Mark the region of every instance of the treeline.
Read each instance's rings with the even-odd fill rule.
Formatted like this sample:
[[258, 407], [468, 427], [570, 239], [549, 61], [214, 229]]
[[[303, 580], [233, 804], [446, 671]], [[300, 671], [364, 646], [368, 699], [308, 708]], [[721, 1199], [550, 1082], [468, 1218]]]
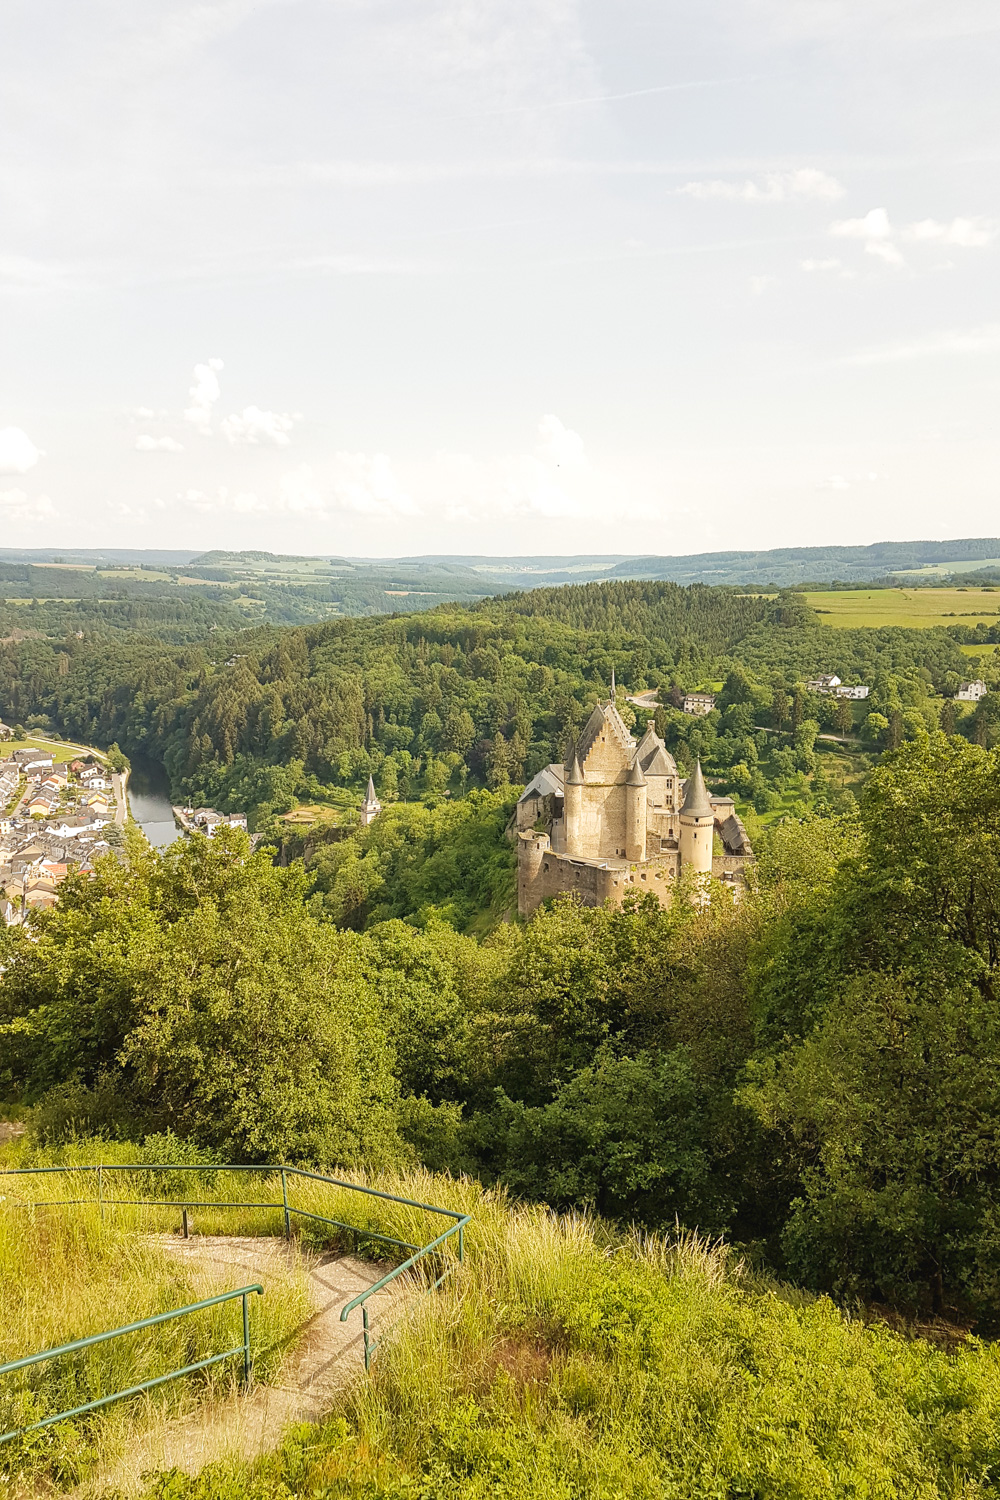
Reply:
[[[921, 733], [871, 771], [857, 816], [789, 822], [761, 838], [757, 884], [737, 906], [721, 891], [706, 908], [681, 901], [665, 912], [647, 897], [617, 911], [558, 902], [525, 925], [503, 923], [484, 939], [458, 933], [434, 898], [472, 876], [477, 853], [458, 826], [433, 829], [434, 810], [419, 809], [414, 828], [386, 825], [344, 863], [281, 869], [235, 834], [193, 840], [158, 857], [135, 844], [125, 866], [108, 857], [93, 880], [69, 879], [57, 909], [6, 935], [0, 977], [0, 1093], [34, 1106], [36, 1127], [52, 1137], [86, 1127], [134, 1139], [164, 1129], [240, 1161], [283, 1157], [328, 1165], [406, 1163], [470, 1172], [561, 1207], [589, 1204], [620, 1220], [725, 1233], [806, 1286], [1000, 1326], [1000, 1008], [1000, 755], [955, 738]], [[338, 927], [358, 887], [371, 916], [412, 902], [421, 923], [376, 919], [362, 932]], [[450, 847], [456, 865], [445, 872], [434, 861]], [[500, 820], [499, 798], [482, 810]]]
[[[630, 690], [652, 687], [673, 695], [743, 667], [764, 694], [823, 670], [871, 681], [876, 673], [939, 696], [966, 666], [956, 642], [944, 631], [831, 631], [818, 625], [802, 600], [792, 595], [769, 599], [706, 586], [621, 582], [522, 593], [466, 609], [447, 606], [414, 615], [343, 620], [297, 629], [260, 628], [178, 647], [135, 636], [108, 643], [70, 633], [62, 640], [10, 641], [0, 647], [0, 713], [27, 724], [34, 715], [66, 735], [151, 756], [165, 763], [178, 796], [268, 815], [291, 805], [297, 788], [361, 788], [373, 773], [383, 800], [460, 796], [468, 787], [517, 784], [562, 755], [596, 701], [607, 696], [612, 670]], [[732, 743], [729, 766], [746, 760]], [[694, 728], [683, 743], [697, 754]], [[626, 719], [635, 720], [634, 710], [621, 701]]]

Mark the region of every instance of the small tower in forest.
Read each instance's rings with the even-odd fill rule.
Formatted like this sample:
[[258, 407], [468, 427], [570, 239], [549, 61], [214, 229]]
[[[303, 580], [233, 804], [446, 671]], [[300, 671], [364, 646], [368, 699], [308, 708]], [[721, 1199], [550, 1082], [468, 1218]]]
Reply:
[[700, 761], [696, 761], [694, 770], [688, 781], [684, 801], [680, 811], [680, 852], [682, 869], [688, 869], [701, 876], [710, 875], [712, 871], [714, 824], [714, 813], [701, 770]]
[[361, 807], [359, 818], [360, 827], [365, 827], [372, 823], [383, 808], [376, 796], [372, 777], [370, 774], [365, 800]]

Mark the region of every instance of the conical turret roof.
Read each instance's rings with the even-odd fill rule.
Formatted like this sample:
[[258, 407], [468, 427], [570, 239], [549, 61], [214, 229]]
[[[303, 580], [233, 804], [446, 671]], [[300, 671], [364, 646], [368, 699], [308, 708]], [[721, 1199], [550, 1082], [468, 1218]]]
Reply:
[[373, 777], [370, 773], [366, 796], [365, 805], [373, 805], [377, 800], [373, 782]]
[[583, 785], [585, 780], [583, 773], [578, 754], [574, 750], [571, 763], [568, 768], [565, 780], [565, 785]]
[[626, 785], [639, 787], [647, 784], [638, 756], [634, 760], [628, 774], [626, 781]]
[[704, 779], [699, 759], [687, 782], [684, 801], [680, 813], [693, 817], [713, 816], [713, 810]]

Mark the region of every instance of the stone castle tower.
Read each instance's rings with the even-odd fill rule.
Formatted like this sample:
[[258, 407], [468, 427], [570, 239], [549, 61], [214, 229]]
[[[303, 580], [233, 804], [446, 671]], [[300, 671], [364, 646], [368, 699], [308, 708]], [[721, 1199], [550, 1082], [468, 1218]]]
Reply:
[[[552, 763], [529, 782], [516, 807], [519, 913], [529, 915], [542, 901], [561, 892], [574, 891], [587, 905], [618, 904], [632, 891], [650, 891], [667, 906], [683, 871], [704, 879], [711, 875], [737, 888], [742, 885], [744, 868], [754, 855], [732, 800], [709, 795], [699, 763], [686, 783], [679, 777], [676, 764], [650, 722], [640, 741], [633, 739], [615, 704], [613, 677], [611, 698], [593, 710], [579, 738], [569, 746], [565, 764]], [[723, 852], [715, 853], [715, 833], [719, 833]]]

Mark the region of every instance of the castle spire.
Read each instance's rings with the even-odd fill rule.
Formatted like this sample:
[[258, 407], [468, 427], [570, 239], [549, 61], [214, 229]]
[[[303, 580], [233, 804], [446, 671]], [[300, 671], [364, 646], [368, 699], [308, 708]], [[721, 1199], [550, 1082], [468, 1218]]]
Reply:
[[701, 768], [700, 759], [698, 759], [686, 785], [684, 802], [681, 809], [682, 816], [695, 817], [713, 817], [713, 810]]

